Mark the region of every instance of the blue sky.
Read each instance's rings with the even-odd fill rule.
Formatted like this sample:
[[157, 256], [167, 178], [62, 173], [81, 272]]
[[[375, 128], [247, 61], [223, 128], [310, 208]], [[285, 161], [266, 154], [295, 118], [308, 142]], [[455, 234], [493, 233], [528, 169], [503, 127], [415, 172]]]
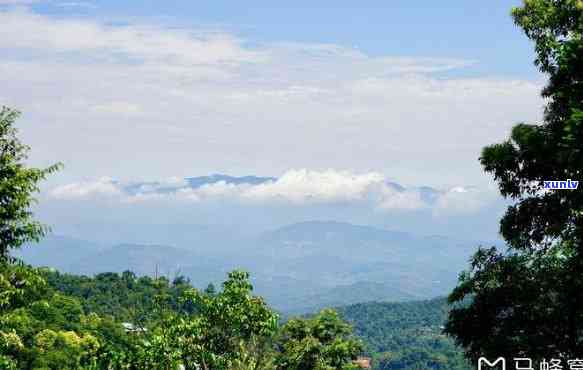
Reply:
[[[234, 189], [226, 185], [186, 195], [190, 201], [200, 202], [210, 198], [238, 202], [242, 199], [288, 199], [295, 208], [306, 199], [327, 203], [374, 200], [371, 212], [424, 208], [415, 187], [431, 185], [444, 196], [436, 215], [467, 210], [479, 211], [481, 206], [491, 204], [496, 192], [488, 175], [483, 173], [477, 161], [482, 147], [505, 139], [515, 122], [539, 120], [543, 106], [539, 93], [544, 81], [532, 64], [533, 55], [530, 43], [509, 17], [510, 10], [519, 1], [443, 1], [293, 2], [248, 1], [244, 2], [140, 1], [36, 1], [0, 0], [0, 79], [3, 83], [0, 104], [16, 107], [24, 113], [19, 126], [24, 140], [33, 147], [31, 162], [37, 166], [62, 161], [66, 168], [50, 180], [46, 196], [57, 194], [58, 200], [86, 198], [95, 201], [106, 195], [125, 203], [118, 184], [149, 180], [174, 183], [185, 177], [218, 173], [281, 177], [278, 183], [258, 189]], [[381, 184], [391, 180], [414, 190], [402, 194]]]
[[460, 0], [436, 1], [342, 1], [295, 1], [286, 3], [267, 1], [205, 1], [195, 2], [171, 0], [162, 2], [152, 1], [40, 2], [32, 6], [38, 12], [62, 17], [75, 16], [95, 17], [109, 22], [123, 22], [135, 18], [145, 18], [172, 26], [216, 27], [229, 30], [247, 39], [259, 42], [290, 41], [312, 43], [329, 43], [354, 46], [371, 55], [396, 55], [464, 58], [479, 61], [473, 73], [534, 77], [537, 73], [531, 63], [532, 55], [530, 44], [514, 25], [509, 15], [511, 7], [520, 5], [520, 1], [505, 1], [471, 2]]

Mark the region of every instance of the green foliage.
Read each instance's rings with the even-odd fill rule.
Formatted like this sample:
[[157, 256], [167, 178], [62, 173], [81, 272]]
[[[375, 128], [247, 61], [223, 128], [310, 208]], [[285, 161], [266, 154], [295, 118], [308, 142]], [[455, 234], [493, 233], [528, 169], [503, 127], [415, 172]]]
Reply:
[[[231, 369], [233, 365], [240, 368], [269, 369], [273, 362], [271, 340], [278, 328], [277, 315], [271, 311], [260, 297], [253, 296], [248, 273], [233, 271], [220, 292], [208, 293], [193, 289], [184, 279], [176, 279], [172, 285], [165, 279], [137, 278], [131, 274], [101, 274], [94, 278], [76, 277], [19, 265], [6, 264], [3, 276], [5, 281], [12, 277], [19, 278], [26, 277], [40, 285], [43, 289], [27, 284], [22, 290], [23, 294], [14, 294], [0, 317], [0, 364], [6, 368], [31, 369], [85, 369], [96, 368], [119, 369], [177, 369], [182, 364], [188, 369]], [[123, 286], [127, 289], [111, 290], [99, 302], [117, 302], [122, 309], [119, 317], [86, 311], [93, 303], [91, 293], [104, 293], [109, 288]], [[125, 312], [131, 312], [136, 304], [150, 309], [141, 324], [128, 324], [135, 329], [126, 331], [119, 320], [127, 317]], [[89, 293], [88, 302], [82, 302], [85, 298], [62, 294], [64, 290]], [[153, 293], [151, 307], [144, 303]], [[123, 300], [126, 294], [136, 299]], [[101, 310], [107, 313], [110, 307]], [[45, 278], [51, 283], [46, 285]]]
[[0, 315], [4, 314], [18, 308], [26, 306], [28, 303], [37, 299], [45, 293], [46, 285], [44, 280], [32, 269], [18, 261], [13, 262], [15, 263], [0, 262]]
[[[187, 369], [194, 368], [195, 363], [205, 369], [228, 369], [235, 359], [240, 359], [239, 349], [244, 348], [248, 355], [252, 354], [257, 357], [257, 362], [261, 362], [261, 356], [265, 354], [266, 348], [278, 327], [278, 316], [270, 310], [261, 297], [252, 296], [252, 286], [249, 281], [248, 273], [240, 271], [232, 271], [221, 292], [214, 294], [210, 288], [210, 293], [200, 292], [195, 289], [187, 291], [183, 298], [184, 302], [194, 305], [197, 309], [196, 315], [179, 320], [175, 328], [176, 337], [180, 338], [178, 345], [183, 354], [184, 363]], [[192, 368], [187, 364], [193, 364]]]
[[442, 333], [442, 327], [447, 317], [449, 308], [445, 299], [440, 298], [431, 300], [399, 303], [369, 302], [342, 307], [338, 309], [341, 316], [353, 325], [355, 334], [365, 342], [364, 353], [373, 358], [373, 365], [375, 369], [422, 369], [467, 370], [471, 368], [463, 357], [463, 353], [452, 341]]
[[76, 333], [72, 331], [54, 331], [50, 329], [44, 329], [35, 335], [33, 345], [34, 345], [32, 367], [43, 369], [76, 369], [84, 365], [96, 364], [96, 356], [100, 348], [100, 344], [98, 340], [90, 334], [81, 337]]
[[352, 369], [357, 368], [352, 362], [361, 351], [362, 345], [360, 341], [352, 336], [352, 329], [348, 324], [341, 320], [337, 312], [330, 309], [326, 309], [309, 319], [301, 319], [295, 318], [288, 321], [282, 328], [276, 342], [278, 353], [276, 360], [278, 369], [287, 370], [321, 370]]
[[[459, 351], [450, 340], [440, 334], [440, 327], [448, 312], [444, 300], [404, 303], [368, 303], [338, 308], [339, 315], [329, 309], [310, 319], [293, 319], [281, 327], [277, 327], [277, 317], [260, 298], [253, 296], [247, 273], [237, 271], [230, 274], [222, 289], [194, 290], [182, 279], [169, 280], [135, 276], [128, 272], [120, 274], [100, 274], [94, 277], [74, 276], [46, 270], [37, 270], [21, 265], [15, 265], [5, 272], [9, 276], [35, 276], [39, 286], [28, 285], [27, 292], [36, 292], [22, 297], [11, 309], [5, 310], [0, 323], [0, 362], [0, 367], [24, 369], [177, 369], [182, 363], [189, 369], [200, 363], [202, 368], [251, 370], [300, 369], [335, 369], [350, 368], [354, 357], [360, 353], [360, 345], [351, 334], [351, 327], [340, 319], [344, 318], [354, 326], [355, 334], [363, 340], [364, 354], [372, 356], [375, 369], [467, 369]], [[128, 321], [130, 312], [145, 312], [141, 322]], [[136, 330], [125, 332], [121, 322], [131, 322]], [[100, 312], [92, 312], [93, 308], [100, 308]]]
[[[30, 209], [35, 201], [34, 194], [39, 191], [38, 183], [48, 175], [58, 169], [60, 165], [54, 165], [44, 169], [30, 168], [25, 165], [29, 148], [19, 141], [14, 123], [19, 115], [17, 111], [4, 107], [0, 111], [0, 367], [8, 369], [24, 368], [22, 358], [32, 351], [40, 350], [33, 338], [39, 320], [29, 307], [37, 310], [36, 314], [43, 314], [46, 302], [37, 304], [46, 294], [46, 284], [36, 271], [11, 258], [10, 253], [24, 243], [37, 240], [44, 235], [45, 227], [34, 219]], [[44, 365], [39, 368], [48, 368]]]
[[146, 331], [142, 331], [129, 354], [124, 354], [125, 366], [132, 368], [175, 369], [180, 363], [187, 369], [231, 369], [235, 366], [241, 368], [252, 366], [255, 369], [265, 369], [269, 362], [265, 357], [269, 351], [270, 340], [277, 330], [277, 315], [271, 311], [260, 297], [253, 296], [248, 274], [240, 271], [232, 271], [221, 292], [201, 292], [195, 289], [187, 289], [180, 298], [180, 302], [183, 307], [194, 307], [194, 310], [173, 307], [171, 297], [164, 295], [157, 295], [154, 316], [158, 317]]
[[[542, 354], [540, 357], [554, 355], [554, 347], [569, 348], [570, 337], [566, 334], [578, 325], [569, 320], [569, 315], [573, 310], [573, 304], [581, 287], [578, 268], [572, 264], [577, 261], [562, 254], [562, 246], [558, 245], [550, 251], [535, 258], [525, 255], [502, 255], [494, 249], [479, 251], [474, 258], [471, 271], [463, 276], [460, 284], [450, 296], [450, 300], [460, 300], [466, 296], [473, 295], [472, 305], [452, 310], [447, 328], [448, 332], [459, 333], [458, 340], [473, 357], [484, 355], [512, 357], [518, 354]], [[479, 317], [481, 320], [469, 320], [468, 317]]]
[[23, 244], [30, 241], [37, 241], [44, 235], [45, 229], [41, 224], [33, 219], [30, 208], [35, 201], [33, 194], [39, 191], [38, 183], [51, 173], [57, 170], [60, 165], [54, 165], [44, 169], [30, 168], [25, 165], [29, 148], [20, 142], [16, 135], [17, 131], [13, 124], [20, 114], [16, 111], [3, 106], [0, 110], [0, 261], [7, 261], [11, 250], [19, 248]]
[[541, 94], [548, 100], [543, 122], [539, 124], [520, 124], [514, 127], [508, 141], [485, 147], [480, 160], [485, 170], [493, 174], [503, 195], [515, 201], [507, 210], [501, 221], [500, 230], [509, 247], [508, 252], [500, 252], [493, 248], [479, 250], [473, 258], [470, 270], [462, 274], [459, 284], [449, 298], [450, 302], [458, 303], [470, 298], [470, 305], [453, 308], [445, 329], [466, 349], [467, 356], [475, 360], [478, 356], [523, 356], [539, 360], [543, 358], [577, 358], [583, 351], [583, 297], [580, 293], [583, 288], [583, 279], [580, 273], [583, 269], [583, 184], [576, 190], [544, 190], [544, 181], [570, 179], [580, 181], [583, 169], [583, 28], [583, 2], [579, 0], [525, 0], [523, 6], [513, 10], [512, 14], [515, 22], [534, 43], [536, 55], [535, 63], [548, 77], [548, 83]]
[[164, 277], [156, 279], [146, 276], [137, 277], [134, 273], [127, 271], [120, 274], [114, 273], [101, 273], [93, 277], [65, 274], [49, 270], [43, 270], [43, 276], [49, 286], [65, 295], [76, 297], [81, 301], [84, 311], [96, 313], [101, 316], [110, 316], [121, 322], [130, 322], [143, 326], [147, 325], [155, 308], [155, 297], [168, 297], [167, 303], [173, 311], [181, 309], [192, 312], [194, 307], [180, 303], [179, 299], [187, 289], [191, 288], [190, 281], [182, 277], [178, 277], [171, 282]]
[[2, 293], [13, 292], [0, 311], [0, 364], [8, 368], [29, 369], [88, 369], [96, 366], [100, 352], [106, 347], [120, 346], [127, 341], [125, 333], [120, 325], [107, 318], [101, 318], [94, 314], [86, 314], [80, 302], [76, 298], [63, 295], [51, 289], [44, 280], [40, 271], [18, 263], [3, 264], [0, 273], [0, 281], [7, 283]]
[[21, 339], [15, 331], [3, 332], [5, 331], [0, 331], [0, 369], [17, 369], [17, 364], [14, 358], [19, 353], [23, 351], [24, 347]]
[[[44, 269], [38, 270], [19, 264], [7, 265], [4, 276], [12, 277], [18, 281], [36, 281], [41, 288], [27, 284], [20, 294], [11, 294], [11, 304], [0, 321], [0, 334], [14, 335], [24, 344], [23, 348], [5, 345], [2, 353], [7, 353], [6, 361], [11, 361], [20, 368], [74, 369], [83, 366], [118, 369], [176, 369], [181, 363], [187, 368], [227, 369], [233, 366], [240, 368], [269, 369], [273, 364], [271, 339], [278, 329], [277, 317], [260, 297], [253, 296], [248, 274], [240, 271], [231, 272], [221, 291], [209, 289], [203, 292], [193, 289], [187, 280], [178, 277], [171, 283], [164, 278], [137, 277], [130, 272], [97, 274], [94, 278], [64, 274]], [[137, 329], [127, 334], [122, 327], [122, 322], [128, 322]], [[14, 348], [20, 348], [21, 352], [15, 355]]]

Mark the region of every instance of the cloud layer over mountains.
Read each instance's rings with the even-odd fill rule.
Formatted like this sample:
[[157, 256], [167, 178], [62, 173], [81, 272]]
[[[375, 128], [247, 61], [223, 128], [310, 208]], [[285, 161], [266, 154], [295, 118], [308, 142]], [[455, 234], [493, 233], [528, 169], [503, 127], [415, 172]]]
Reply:
[[303, 169], [295, 170], [291, 169], [277, 178], [248, 176], [244, 177], [234, 177], [223, 175], [187, 178], [170, 178], [163, 181], [139, 182], [122, 182], [109, 178], [73, 183], [56, 187], [48, 193], [51, 198], [61, 200], [98, 200], [125, 203], [152, 202], [185, 202], [195, 204], [203, 202], [235, 202], [241, 205], [251, 205], [278, 204], [295, 206], [321, 204], [357, 204], [366, 205], [375, 210], [409, 210], [430, 209], [436, 212], [473, 212], [497, 197], [494, 192], [481, 190], [474, 187], [456, 186], [444, 189], [436, 189], [425, 186], [405, 187], [388, 180], [386, 176], [378, 172], [356, 173], [335, 170], [317, 171]]

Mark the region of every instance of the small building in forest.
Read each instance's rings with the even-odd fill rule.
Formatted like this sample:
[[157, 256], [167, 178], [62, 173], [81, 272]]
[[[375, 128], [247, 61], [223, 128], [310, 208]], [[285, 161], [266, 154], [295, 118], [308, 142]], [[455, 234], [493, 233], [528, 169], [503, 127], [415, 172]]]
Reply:
[[143, 333], [147, 331], [147, 329], [142, 327], [139, 327], [131, 323], [125, 322], [124, 322], [121, 324], [127, 334], [128, 333]]
[[353, 363], [363, 369], [371, 369], [371, 358], [367, 357], [358, 357], [357, 359], [353, 361]]

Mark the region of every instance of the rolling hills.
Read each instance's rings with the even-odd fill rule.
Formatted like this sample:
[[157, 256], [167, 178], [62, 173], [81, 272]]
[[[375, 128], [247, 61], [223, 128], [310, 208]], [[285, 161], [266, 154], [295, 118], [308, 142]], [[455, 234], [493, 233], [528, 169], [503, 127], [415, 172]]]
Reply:
[[[23, 249], [19, 255], [30, 264], [55, 267], [61, 271], [78, 274], [92, 274], [109, 271], [118, 272], [130, 269], [139, 275], [163, 274], [171, 278], [179, 274], [189, 277], [195, 285], [222, 281], [227, 271], [238, 268], [250, 271], [257, 293], [265, 296], [277, 310], [293, 313], [306, 312], [323, 307], [370, 301], [400, 301], [429, 298], [445, 294], [454, 286], [458, 273], [466, 267], [466, 262], [479, 243], [459, 241], [437, 236], [426, 237], [377, 228], [330, 221], [311, 221], [293, 224], [252, 236], [236, 236], [205, 232], [202, 242], [196, 231], [207, 229], [194, 225], [191, 239], [188, 233], [183, 234], [184, 242], [174, 246], [125, 243], [108, 246], [60, 236], [49, 237], [39, 245]], [[177, 226], [170, 226], [166, 232], [178, 231]]]

